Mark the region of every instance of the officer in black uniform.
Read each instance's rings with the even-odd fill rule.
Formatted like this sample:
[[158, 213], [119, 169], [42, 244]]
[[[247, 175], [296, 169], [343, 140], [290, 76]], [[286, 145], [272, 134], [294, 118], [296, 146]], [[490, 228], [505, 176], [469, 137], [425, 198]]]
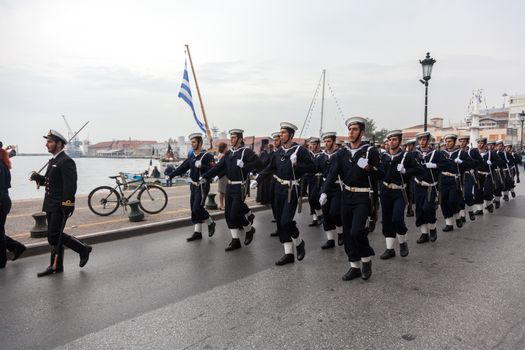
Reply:
[[[323, 249], [330, 249], [335, 247], [335, 239], [337, 234], [339, 246], [344, 244], [342, 229], [341, 207], [342, 187], [339, 178], [333, 185], [328, 188], [326, 192], [327, 198], [326, 203], [322, 206], [323, 216], [323, 228], [327, 237], [327, 241], [320, 247]], [[317, 164], [318, 170], [322, 175], [324, 182], [329, 173], [331, 164], [332, 164], [338, 151], [337, 145], [335, 144], [336, 136], [336, 132], [325, 132], [321, 136], [325, 145], [324, 151], [317, 159]]]
[[262, 166], [260, 159], [251, 149], [244, 146], [243, 137], [244, 130], [238, 129], [233, 129], [229, 131], [231, 149], [227, 151], [217, 165], [203, 174], [200, 183], [203, 184], [217, 176], [219, 177], [226, 176], [228, 180], [226, 191], [225, 206], [225, 216], [227, 224], [232, 236], [231, 241], [225, 250], [230, 251], [241, 248], [240, 237], [241, 231], [244, 231], [245, 235], [244, 245], [249, 245], [253, 239], [255, 229], [252, 225], [253, 221], [248, 218], [250, 211], [245, 202], [250, 171], [258, 171]]
[[192, 155], [185, 160], [182, 164], [167, 175], [172, 179], [176, 176], [180, 176], [190, 171], [190, 189], [191, 193], [190, 197], [191, 219], [194, 224], [194, 233], [186, 239], [189, 242], [202, 239], [202, 224], [206, 221], [208, 228], [208, 237], [214, 236], [216, 223], [212, 219], [204, 206], [207, 195], [210, 189], [210, 182], [199, 183], [200, 177], [214, 166], [214, 157], [212, 153], [203, 150], [203, 135], [200, 133], [193, 133], [188, 136], [193, 150]]
[[328, 189], [340, 179], [343, 190], [341, 208], [345, 251], [350, 261], [350, 269], [341, 278], [346, 281], [360, 277], [365, 280], [370, 279], [372, 272], [372, 265], [371, 258], [375, 253], [369, 243], [367, 224], [371, 218], [374, 202], [373, 185], [379, 164], [379, 151], [373, 146], [361, 141], [365, 131], [365, 125], [366, 119], [361, 117], [348, 118], [345, 123], [348, 129], [350, 141], [350, 147], [345, 147], [338, 151], [325, 182], [321, 190], [320, 203], [326, 204]]
[[307, 173], [313, 173], [315, 170], [315, 165], [310, 157], [306, 148], [302, 147], [292, 140], [297, 128], [294, 124], [287, 122], [280, 123], [280, 130], [281, 148], [275, 152], [271, 162], [258, 176], [252, 184], [253, 189], [267, 177], [273, 176], [276, 180], [274, 196], [274, 201], [277, 225], [280, 241], [284, 247], [284, 255], [275, 264], [279, 266], [295, 262], [295, 257], [293, 251], [294, 244], [297, 251], [297, 260], [300, 261], [305, 257], [305, 243], [299, 235], [299, 230], [294, 219], [299, 199], [303, 196], [300, 192], [300, 179]]
[[430, 148], [431, 133], [427, 131], [417, 133], [416, 138], [419, 145], [416, 151], [416, 159], [423, 168], [423, 173], [419, 174], [414, 177], [415, 185], [416, 226], [420, 228], [421, 234], [417, 242], [419, 244], [437, 240], [437, 235], [436, 220], [437, 222], [436, 212], [438, 205], [438, 190], [439, 168], [444, 166], [446, 160], [443, 154], [438, 150]]
[[304, 179], [306, 181], [309, 205], [310, 207], [310, 213], [312, 216], [312, 222], [308, 225], [311, 227], [321, 225], [323, 221], [323, 212], [319, 203], [319, 190], [322, 184], [323, 175], [319, 169], [319, 158], [322, 154], [320, 146], [320, 138], [316, 137], [310, 137], [308, 141], [309, 143], [309, 154], [316, 167], [315, 171], [313, 173], [305, 174]]
[[460, 216], [464, 219], [467, 212], [471, 221], [475, 221], [475, 214], [474, 210], [475, 202], [475, 191], [480, 185], [477, 170], [483, 161], [477, 149], [469, 147], [470, 135], [460, 135], [458, 138], [459, 146], [462, 152], [466, 152], [467, 156], [464, 162], [465, 166], [462, 180], [463, 186], [463, 196], [461, 204]]
[[84, 267], [88, 261], [92, 247], [80, 242], [78, 239], [63, 232], [67, 219], [73, 214], [75, 206], [75, 196], [77, 188], [77, 174], [75, 162], [64, 152], [64, 147], [67, 142], [64, 136], [54, 130], [49, 130], [48, 134], [43, 138], [47, 139], [46, 145], [48, 152], [53, 155], [48, 164], [45, 177], [35, 172], [32, 173], [30, 179], [36, 182], [38, 186], [45, 186], [46, 191], [42, 209], [47, 215], [48, 230], [47, 234], [49, 244], [52, 246], [50, 264], [44, 271], [37, 274], [40, 277], [63, 272], [63, 262], [64, 246], [68, 247], [79, 254], [80, 258], [79, 266]]
[[402, 130], [394, 130], [389, 132], [386, 136], [389, 142], [388, 151], [381, 154], [381, 162], [379, 168], [379, 175], [382, 179], [382, 185], [380, 193], [383, 232], [386, 242], [386, 251], [379, 257], [382, 259], [389, 259], [395, 257], [396, 253], [394, 247], [396, 236], [400, 246], [400, 255], [405, 258], [409, 253], [408, 245], [406, 236], [408, 229], [405, 223], [405, 207], [408, 203], [408, 195], [406, 191], [408, 180], [411, 176], [422, 173], [423, 169], [416, 161], [413, 155], [401, 149], [400, 145], [402, 138]]

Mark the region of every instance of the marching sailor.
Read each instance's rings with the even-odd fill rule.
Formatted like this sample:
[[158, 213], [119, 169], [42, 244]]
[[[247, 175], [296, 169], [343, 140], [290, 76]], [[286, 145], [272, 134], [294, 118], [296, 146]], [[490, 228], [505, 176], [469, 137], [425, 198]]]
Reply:
[[[414, 194], [414, 187], [415, 185], [413, 180], [413, 176], [405, 174], [406, 182], [406, 191], [408, 199], [407, 209], [406, 214], [407, 217], [412, 217], [415, 215], [413, 210]], [[405, 147], [404, 151], [408, 153], [407, 157], [408, 156], [415, 157], [415, 149], [416, 139], [410, 139], [405, 142]]]
[[416, 226], [420, 228], [421, 235], [417, 241], [418, 244], [429, 242], [429, 240], [433, 242], [437, 240], [436, 217], [436, 212], [438, 204], [438, 189], [439, 167], [444, 165], [445, 159], [444, 155], [439, 151], [430, 147], [431, 134], [427, 131], [417, 133], [416, 138], [420, 147], [416, 150], [416, 158], [421, 166], [423, 166], [423, 173], [419, 174], [414, 177], [415, 184], [416, 222]]
[[[462, 152], [466, 152], [467, 154], [466, 160], [464, 160], [466, 166], [463, 179], [463, 198], [461, 205], [460, 215], [464, 218], [467, 210], [471, 222], [475, 220], [475, 213], [474, 209], [475, 205], [475, 192], [480, 186], [478, 177], [477, 168], [481, 165], [483, 161], [477, 148], [473, 148], [469, 147], [470, 135], [460, 135], [458, 138], [459, 146]], [[482, 211], [482, 207], [480, 207], [481, 213]]]
[[45, 186], [45, 194], [42, 211], [46, 212], [48, 226], [47, 239], [52, 248], [51, 252], [50, 265], [43, 271], [36, 275], [40, 277], [63, 272], [63, 265], [64, 245], [79, 254], [80, 258], [79, 266], [83, 267], [87, 264], [92, 248], [92, 247], [81, 242], [76, 238], [63, 232], [68, 218], [72, 216], [75, 208], [75, 196], [77, 188], [77, 174], [75, 162], [64, 151], [64, 147], [67, 142], [66, 138], [55, 130], [50, 130], [46, 136], [45, 135], [47, 151], [53, 155], [49, 162], [44, 177], [36, 172], [32, 172], [30, 180], [36, 182], [40, 186]]
[[365, 132], [365, 125], [366, 119], [361, 117], [353, 117], [346, 120], [350, 142], [350, 147], [345, 147], [337, 152], [326, 180], [321, 189], [320, 202], [323, 206], [328, 199], [327, 191], [339, 180], [343, 188], [341, 207], [344, 247], [350, 262], [350, 269], [342, 276], [343, 280], [348, 281], [360, 277], [365, 280], [370, 279], [372, 272], [372, 263], [371, 258], [375, 253], [369, 243], [367, 224], [371, 219], [374, 208], [373, 182], [379, 166], [379, 151], [372, 145], [362, 142], [362, 138]]
[[[272, 222], [276, 223], [277, 221], [277, 215], [275, 210], [276, 206], [274, 202], [275, 198], [275, 190], [276, 182], [275, 178], [271, 177], [271, 189], [270, 193], [271, 199], [271, 206], [273, 219]], [[270, 160], [271, 163], [273, 157], [277, 156], [277, 153], [281, 146], [280, 132], [279, 131], [271, 134], [271, 138], [273, 139], [274, 152], [272, 152]], [[279, 236], [277, 228], [276, 229], [276, 230], [269, 235], [272, 237], [277, 237]]]
[[389, 141], [389, 151], [382, 154], [381, 161], [379, 169], [380, 175], [383, 179], [380, 195], [382, 215], [382, 222], [383, 232], [386, 242], [386, 251], [379, 257], [382, 259], [389, 259], [395, 257], [396, 253], [394, 247], [396, 236], [400, 246], [400, 255], [405, 258], [409, 253], [406, 234], [408, 230], [404, 218], [404, 214], [405, 207], [408, 203], [408, 195], [406, 191], [409, 177], [418, 173], [422, 173], [423, 169], [416, 161], [414, 157], [408, 152], [401, 150], [400, 145], [402, 138], [402, 130], [394, 130], [389, 132], [386, 136]]
[[483, 215], [483, 206], [491, 213], [494, 211], [494, 206], [493, 202], [496, 183], [495, 176], [493, 169], [498, 162], [498, 157], [495, 151], [489, 149], [487, 141], [487, 138], [482, 137], [477, 140], [478, 149], [483, 161], [478, 168], [479, 188], [475, 188], [475, 199], [477, 207], [475, 214], [478, 215]]
[[301, 205], [299, 201], [302, 197], [300, 181], [304, 174], [315, 172], [315, 166], [306, 148], [303, 147], [292, 141], [297, 128], [293, 123], [283, 122], [280, 125], [281, 148], [275, 152], [271, 162], [264, 170], [260, 172], [256, 179], [250, 187], [254, 188], [267, 177], [273, 176], [276, 180], [274, 192], [274, 202], [279, 238], [284, 247], [284, 254], [275, 264], [279, 266], [295, 262], [295, 257], [293, 251], [295, 245], [297, 252], [297, 260], [300, 261], [304, 259], [305, 255], [305, 243], [299, 235], [300, 233], [294, 220], [296, 209]]
[[504, 145], [503, 140], [502, 142], [497, 144], [497, 152], [502, 162], [501, 174], [502, 174], [504, 184], [503, 201], [509, 201], [509, 192], [514, 192], [514, 183], [512, 170], [514, 167], [514, 159], [510, 153], [507, 150], [508, 145]]
[[499, 209], [501, 205], [502, 192], [505, 186], [502, 174], [502, 170], [504, 165], [501, 159], [498, 154], [497, 145], [503, 145], [503, 141], [497, 140], [499, 141], [488, 141], [487, 144], [489, 150], [495, 153], [495, 159], [492, 160], [493, 165], [492, 170], [494, 174], [495, 184], [494, 193], [494, 197], [493, 201], [495, 209]]
[[244, 146], [243, 137], [244, 130], [239, 129], [233, 129], [229, 131], [231, 149], [226, 152], [217, 165], [203, 174], [199, 182], [203, 184], [216, 176], [220, 177], [227, 176], [228, 182], [226, 189], [225, 208], [225, 218], [231, 233], [232, 239], [224, 251], [231, 251], [241, 248], [240, 235], [243, 230], [245, 234], [244, 245], [249, 245], [253, 239], [255, 229], [252, 225], [253, 221], [249, 219], [249, 215], [253, 216], [250, 211], [245, 202], [247, 191], [247, 183], [250, 171], [255, 171], [261, 168], [262, 164], [259, 158], [251, 149]]
[[[323, 249], [335, 248], [335, 239], [337, 234], [339, 247], [345, 242], [343, 240], [341, 210], [341, 203], [342, 189], [340, 179], [326, 190], [327, 199], [326, 203], [322, 206], [323, 216], [323, 226], [327, 239], [325, 244], [320, 247]], [[322, 174], [324, 182], [329, 173], [330, 167], [338, 150], [336, 143], [335, 145], [336, 133], [334, 132], [325, 132], [321, 136], [325, 145], [324, 153], [318, 157], [318, 169]]]
[[[510, 152], [514, 159], [514, 166], [515, 164], [514, 171], [514, 175], [516, 178], [516, 183], [520, 183], [520, 179], [519, 174], [520, 174], [519, 167], [522, 163], [522, 157], [517, 153], [513, 150], [513, 146], [512, 145], [508, 145], [508, 152]], [[511, 191], [512, 196], [515, 197], [515, 192]]]
[[190, 197], [191, 219], [194, 224], [194, 233], [186, 239], [189, 242], [202, 239], [202, 224], [206, 221], [208, 229], [208, 236], [212, 237], [215, 232], [216, 223], [212, 219], [204, 206], [207, 195], [210, 189], [210, 182], [199, 183], [200, 177], [214, 166], [214, 157], [212, 153], [203, 150], [203, 135], [200, 133], [193, 133], [188, 136], [193, 152], [192, 156], [188, 157], [181, 165], [168, 174], [171, 180], [176, 176], [184, 175], [189, 169], [190, 173], [190, 189], [191, 193]]
[[319, 203], [319, 190], [322, 184], [322, 180], [323, 174], [319, 170], [319, 158], [322, 154], [320, 146], [320, 138], [316, 137], [310, 137], [309, 141], [309, 154], [316, 167], [315, 171], [313, 173], [305, 174], [304, 179], [306, 181], [309, 205], [310, 207], [310, 213], [312, 216], [312, 223], [309, 224], [310, 227], [317, 226], [323, 223], [323, 212]]

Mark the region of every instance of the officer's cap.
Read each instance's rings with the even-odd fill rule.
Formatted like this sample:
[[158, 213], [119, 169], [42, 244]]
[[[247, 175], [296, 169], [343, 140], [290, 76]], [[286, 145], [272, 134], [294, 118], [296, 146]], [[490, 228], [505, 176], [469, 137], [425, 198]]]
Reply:
[[335, 138], [336, 136], [336, 132], [324, 132], [321, 136], [321, 137], [324, 141], [325, 138]]
[[452, 139], [457, 140], [457, 135], [452, 133], [450, 134], [445, 135], [444, 140], [446, 141], [448, 139]]
[[291, 123], [287, 122], [281, 122], [280, 124], [280, 128], [283, 129], [290, 129], [294, 132], [298, 130], [298, 127], [295, 125]]
[[417, 133], [415, 137], [416, 137], [416, 141], [417, 140], [423, 137], [428, 137], [426, 138], [431, 139], [431, 135], [430, 132], [426, 131], [421, 132]]
[[345, 122], [345, 125], [348, 127], [356, 124], [360, 125], [364, 128], [366, 123], [366, 119], [365, 118], [356, 116], [357, 117], [352, 117], [348, 118]]
[[189, 135], [188, 138], [190, 140], [194, 139], [195, 138], [201, 138], [201, 139], [203, 138], [203, 134], [201, 133], [193, 133]]
[[401, 139], [402, 135], [402, 130], [393, 130], [391, 131], [386, 134], [386, 138], [387, 140], [391, 137], [395, 136], [399, 136]]
[[51, 128], [46, 136], [42, 136], [46, 139], [51, 139], [57, 141], [61, 141], [65, 144], [67, 144], [67, 141], [65, 137], [57, 131], [52, 129]]

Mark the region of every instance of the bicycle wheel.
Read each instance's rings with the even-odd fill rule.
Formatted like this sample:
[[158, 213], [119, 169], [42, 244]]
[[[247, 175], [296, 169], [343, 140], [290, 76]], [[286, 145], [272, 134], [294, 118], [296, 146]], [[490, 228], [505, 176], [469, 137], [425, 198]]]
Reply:
[[160, 187], [156, 185], [148, 184], [138, 193], [137, 200], [138, 198], [140, 208], [145, 212], [151, 214], [156, 214], [162, 211], [166, 207], [168, 199], [166, 192]]
[[120, 195], [112, 187], [106, 186], [96, 187], [89, 195], [88, 198], [88, 205], [90, 209], [94, 214], [102, 216], [107, 216], [115, 212], [118, 208], [120, 204]]

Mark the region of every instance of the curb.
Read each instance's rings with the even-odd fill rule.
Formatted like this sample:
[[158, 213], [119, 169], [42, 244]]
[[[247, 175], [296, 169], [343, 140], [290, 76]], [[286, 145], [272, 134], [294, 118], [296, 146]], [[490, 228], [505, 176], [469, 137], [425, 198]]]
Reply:
[[[192, 225], [191, 218], [182, 218], [152, 223], [147, 223], [142, 225], [126, 228], [104, 231], [77, 236], [83, 242], [90, 245], [128, 238], [138, 236], [156, 233], [162, 231], [179, 228]], [[27, 257], [49, 253], [50, 250], [48, 242], [40, 242], [26, 245], [26, 250], [19, 259]], [[254, 212], [270, 209], [264, 205], [256, 205], [248, 208]], [[215, 220], [223, 219], [225, 215], [224, 211], [219, 213], [209, 214]]]

